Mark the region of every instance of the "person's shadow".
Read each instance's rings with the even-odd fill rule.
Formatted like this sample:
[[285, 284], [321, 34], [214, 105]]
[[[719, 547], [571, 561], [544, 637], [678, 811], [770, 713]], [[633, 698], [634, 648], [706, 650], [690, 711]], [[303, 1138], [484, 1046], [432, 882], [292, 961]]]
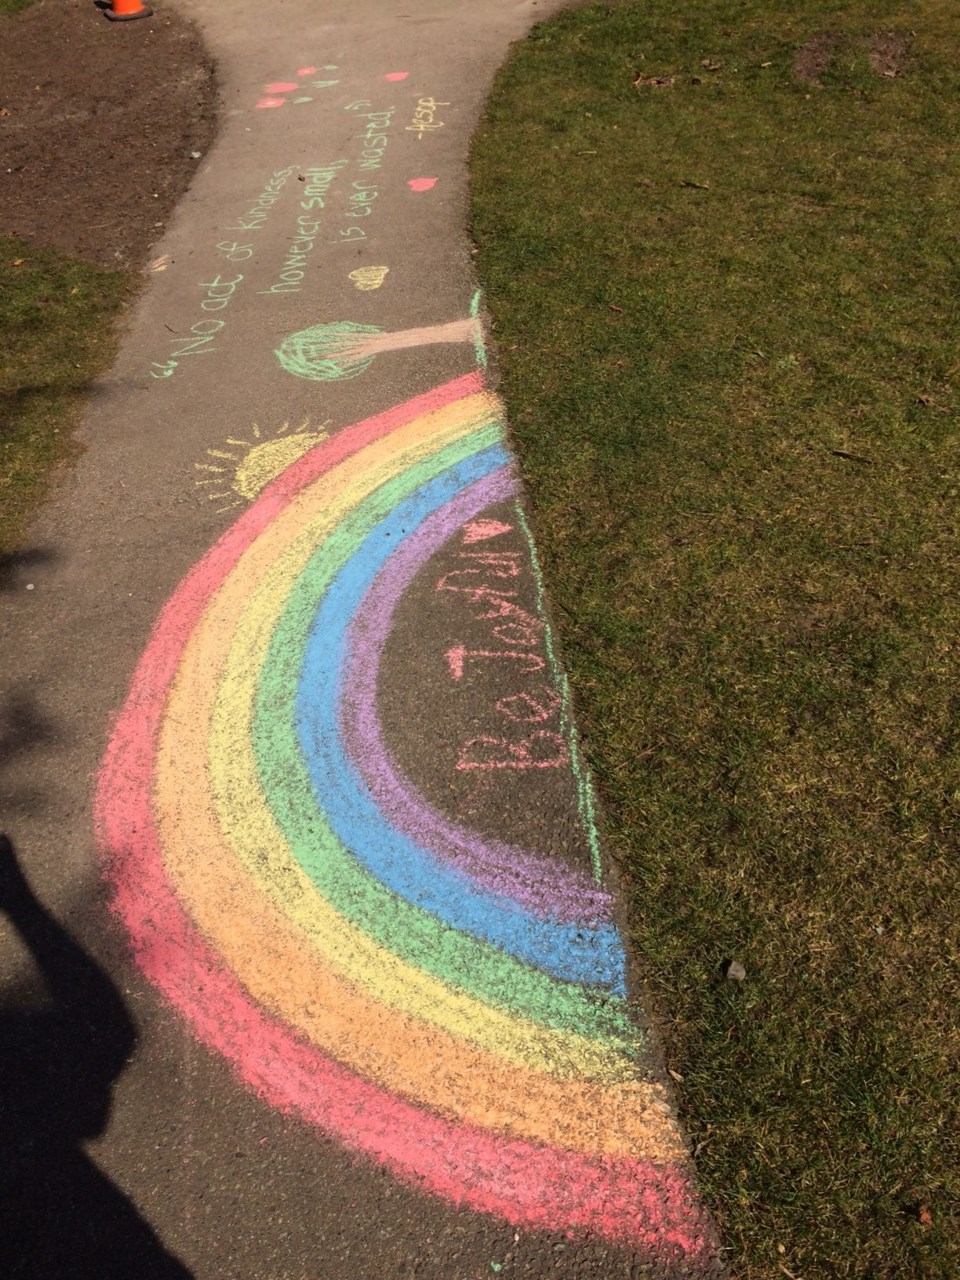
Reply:
[[136, 1045], [138, 1032], [112, 980], [40, 904], [21, 871], [11, 841], [0, 834], [0, 929], [4, 916], [26, 946], [47, 988], [48, 1001], [38, 1009], [0, 1007], [0, 1278], [14, 1280], [190, 1280], [190, 1272], [168, 1252], [128, 1198], [92, 1163], [81, 1143], [104, 1133], [110, 1112], [112, 1088]]

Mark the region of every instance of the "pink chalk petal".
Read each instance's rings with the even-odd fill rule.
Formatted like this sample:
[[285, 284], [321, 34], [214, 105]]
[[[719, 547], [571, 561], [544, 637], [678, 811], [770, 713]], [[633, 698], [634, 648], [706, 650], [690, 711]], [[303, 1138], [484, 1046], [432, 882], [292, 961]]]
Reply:
[[257, 109], [267, 109], [282, 107], [287, 99], [282, 98], [263, 98], [255, 104]]
[[313, 74], [317, 71], [317, 68], [313, 66], [298, 68], [297, 75], [302, 77]]
[[389, 73], [384, 76], [384, 80], [391, 82], [399, 82], [404, 80], [409, 77], [409, 72], [399, 72]]
[[407, 184], [410, 189], [415, 192], [424, 192], [433, 188], [437, 184], [438, 178], [429, 178], [423, 177], [408, 180]]
[[265, 93], [274, 94], [285, 93], [296, 89], [300, 86], [294, 82], [276, 82], [267, 85], [265, 89]]

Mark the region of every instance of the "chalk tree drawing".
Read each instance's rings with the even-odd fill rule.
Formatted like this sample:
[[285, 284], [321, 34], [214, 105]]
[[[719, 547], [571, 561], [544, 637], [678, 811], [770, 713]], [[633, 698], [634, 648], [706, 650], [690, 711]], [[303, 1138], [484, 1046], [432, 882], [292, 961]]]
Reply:
[[275, 352], [282, 366], [289, 372], [304, 378], [320, 381], [340, 380], [354, 377], [367, 370], [377, 354], [433, 344], [450, 343], [471, 343], [476, 346], [482, 339], [480, 321], [474, 316], [457, 321], [396, 332], [386, 332], [378, 327], [345, 321], [316, 325], [288, 337]]
[[524, 1227], [583, 1232], [624, 1244], [661, 1263], [707, 1258], [709, 1241], [664, 1089], [641, 1068], [642, 1044], [626, 1003], [625, 954], [608, 895], [591, 876], [551, 857], [479, 835], [436, 810], [405, 777], [384, 741], [376, 697], [383, 651], [399, 603], [420, 569], [461, 529], [492, 532], [489, 511], [516, 492], [498, 404], [476, 372], [346, 429], [310, 449], [267, 486], [187, 576], [160, 615], [109, 743], [97, 786], [97, 829], [116, 911], [130, 933], [138, 963], [168, 1001], [265, 1101], [297, 1114], [421, 1190]]

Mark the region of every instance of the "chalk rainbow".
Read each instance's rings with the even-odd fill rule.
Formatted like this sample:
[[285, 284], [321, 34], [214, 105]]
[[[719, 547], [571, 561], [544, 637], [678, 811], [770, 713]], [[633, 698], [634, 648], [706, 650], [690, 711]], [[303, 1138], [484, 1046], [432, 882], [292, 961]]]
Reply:
[[381, 658], [397, 605], [417, 572], [463, 525], [515, 492], [497, 401], [476, 373], [340, 432], [312, 449], [275, 480], [191, 571], [161, 613], [109, 742], [98, 784], [95, 818], [115, 902], [143, 971], [203, 1040], [223, 1054], [260, 1097], [307, 1120], [427, 1191], [525, 1227], [591, 1233], [667, 1259], [706, 1256], [708, 1232], [687, 1176], [684, 1151], [662, 1086], [640, 1068], [638, 1033], [626, 1005], [623, 948], [605, 894], [585, 872], [468, 830], [433, 808], [403, 774], [380, 732], [376, 694]]

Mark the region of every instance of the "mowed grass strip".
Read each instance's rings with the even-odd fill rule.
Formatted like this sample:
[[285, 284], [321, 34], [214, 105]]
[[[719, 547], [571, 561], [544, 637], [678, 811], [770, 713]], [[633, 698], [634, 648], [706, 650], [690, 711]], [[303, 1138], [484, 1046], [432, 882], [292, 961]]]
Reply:
[[0, 554], [9, 554], [22, 538], [29, 515], [42, 496], [53, 467], [75, 455], [79, 447], [72, 432], [83, 397], [93, 380], [107, 366], [117, 344], [115, 319], [138, 285], [133, 272], [107, 270], [14, 238], [0, 237], [0, 345], [4, 354], [0, 367]]
[[[632, 941], [649, 977], [698, 1170], [740, 1277], [960, 1277], [960, 847], [960, 452], [958, 438], [960, 48], [955, 10], [938, 2], [847, 4], [647, 0], [568, 12], [537, 28], [502, 70], [473, 150], [473, 209], [480, 268], [496, 327], [506, 399], [588, 751], [600, 788], [606, 832], [632, 885]], [[730, 957], [747, 968], [742, 985], [720, 975]]]

